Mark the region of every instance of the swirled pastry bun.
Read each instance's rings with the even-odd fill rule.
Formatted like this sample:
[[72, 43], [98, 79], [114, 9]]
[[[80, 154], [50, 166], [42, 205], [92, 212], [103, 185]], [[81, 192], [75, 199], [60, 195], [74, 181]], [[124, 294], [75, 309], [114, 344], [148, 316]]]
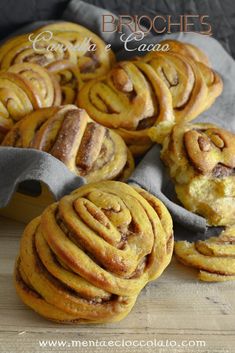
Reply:
[[101, 76], [109, 71], [113, 64], [115, 60], [115, 56], [111, 49], [107, 51], [105, 48], [106, 46], [105, 42], [97, 35], [88, 29], [82, 26], [75, 23], [67, 22], [57, 22], [42, 27], [36, 32], [39, 33], [45, 31], [49, 31], [53, 33], [54, 37], [62, 39], [70, 44], [70, 46], [75, 54], [76, 58], [76, 65], [79, 71], [81, 80], [83, 81], [87, 81], [97, 77]]
[[26, 227], [21, 240], [20, 255], [16, 262], [15, 275], [15, 286], [18, 294], [23, 302], [45, 318], [62, 323], [98, 323], [119, 321], [125, 317], [131, 310], [141, 289], [149, 282], [160, 276], [171, 259], [173, 249], [172, 222], [170, 215], [164, 205], [157, 199], [146, 191], [115, 181], [108, 181], [84, 186], [50, 206], [43, 212], [42, 216], [35, 219]]
[[66, 106], [54, 107], [37, 110], [25, 117], [13, 127], [3, 140], [2, 145], [9, 146], [27, 148], [35, 148], [49, 153], [60, 160], [72, 171], [81, 176], [85, 177], [88, 182], [110, 179], [119, 179], [124, 180], [130, 175], [134, 168], [134, 164], [133, 157], [120, 136], [111, 130], [102, 126], [91, 120], [85, 111], [72, 105], [64, 105]]
[[102, 75], [109, 71], [115, 59], [112, 50], [105, 50], [106, 45], [101, 38], [83, 26], [74, 23], [66, 22], [57, 22], [39, 28], [32, 33], [25, 34], [11, 38], [1, 45], [0, 50], [0, 67], [5, 70], [15, 64], [26, 62], [35, 63], [46, 67], [50, 64], [62, 60], [67, 60], [71, 63], [76, 65], [80, 73], [82, 80], [86, 81]]
[[151, 66], [138, 60], [134, 62], [126, 61], [120, 62], [106, 75], [100, 78], [91, 81], [85, 84], [80, 91], [78, 97], [78, 105], [87, 110], [91, 118], [103, 125], [116, 130], [124, 139], [134, 155], [138, 155], [142, 154], [152, 146], [152, 135], [159, 143], [163, 138], [169, 132], [174, 122], [174, 118], [172, 106], [172, 98], [169, 90], [165, 83], [160, 79]]
[[192, 120], [212, 105], [215, 100], [222, 92], [223, 84], [219, 75], [209, 67], [208, 61], [204, 53], [192, 45], [173, 41], [166, 41], [172, 50], [168, 52], [150, 52], [142, 57], [137, 57], [130, 61], [119, 62], [108, 74], [84, 85], [78, 94], [78, 105], [86, 109], [92, 118], [105, 126], [113, 128], [123, 137], [127, 144], [135, 155], [141, 155], [151, 146], [153, 142], [162, 143], [164, 137], [169, 134], [174, 123], [180, 123]]
[[187, 209], [205, 217], [210, 225], [232, 225], [235, 221], [235, 134], [217, 126], [210, 124], [199, 124], [181, 124], [175, 126], [170, 135], [166, 139], [164, 143], [161, 155], [162, 159], [169, 169], [170, 174], [175, 183], [175, 188], [178, 198]]
[[175, 254], [178, 260], [187, 266], [195, 268], [199, 270], [198, 277], [200, 280], [210, 282], [222, 282], [231, 280], [235, 280], [235, 227], [233, 226], [226, 228], [219, 236], [210, 238], [204, 241], [200, 240], [193, 243], [190, 243], [186, 241], [179, 241], [175, 243]]
[[32, 63], [20, 63], [22, 64], [17, 64], [10, 67], [6, 72], [11, 72], [19, 75], [27, 81], [31, 87], [33, 91], [35, 96], [40, 96], [41, 107], [46, 107], [57, 106], [61, 104], [61, 90], [59, 84], [56, 79], [54, 75], [50, 74], [46, 69], [36, 64]]
[[[217, 97], [221, 94], [223, 87], [222, 81], [219, 75], [204, 63], [194, 60], [193, 55], [183, 55], [182, 51], [177, 52], [173, 51], [167, 52], [150, 52], [142, 59], [150, 65], [169, 89], [172, 96], [172, 102], [176, 123], [186, 122], [195, 119], [200, 114], [211, 106]], [[182, 42], [181, 44], [176, 44], [182, 46]]]
[[15, 123], [27, 114], [36, 109], [58, 105], [61, 103], [61, 90], [56, 78], [45, 69], [36, 64], [28, 63], [12, 65], [7, 71], [1, 71], [0, 74], [0, 142]]
[[[53, 35], [53, 39], [48, 31], [39, 42], [34, 45], [33, 40], [36, 34], [25, 34], [11, 38], [5, 42], [0, 46], [0, 66], [1, 70], [8, 70], [11, 65], [18, 64], [29, 62], [37, 64], [41, 66], [45, 67], [49, 64], [58, 60], [68, 60], [72, 63], [76, 64], [77, 60], [75, 52], [70, 49], [69, 42], [61, 38], [54, 36]], [[48, 50], [48, 46], [55, 49], [56, 50]]]

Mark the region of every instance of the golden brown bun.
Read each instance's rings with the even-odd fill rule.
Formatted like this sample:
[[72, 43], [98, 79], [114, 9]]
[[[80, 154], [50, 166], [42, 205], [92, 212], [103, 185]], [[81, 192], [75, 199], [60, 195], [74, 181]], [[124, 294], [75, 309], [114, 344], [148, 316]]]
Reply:
[[152, 143], [151, 138], [152, 134], [159, 142], [168, 133], [173, 124], [174, 120], [171, 95], [168, 88], [149, 65], [138, 60], [134, 62], [123, 61], [119, 63], [105, 76], [89, 82], [84, 85], [80, 91], [78, 97], [78, 105], [86, 109], [91, 118], [103, 125], [115, 129], [122, 136], [135, 155], [141, 154], [151, 147]]
[[192, 120], [204, 111], [210, 107], [217, 97], [221, 94], [223, 87], [222, 81], [218, 74], [211, 69], [211, 68], [200, 62], [195, 61], [191, 56], [184, 55], [180, 52], [168, 51], [170, 52], [150, 52], [142, 59], [152, 67], [169, 89], [172, 96], [172, 101], [176, 123], [186, 122]]
[[56, 106], [61, 104], [61, 90], [59, 84], [53, 75], [49, 73], [46, 69], [36, 64], [32, 63], [20, 63], [22, 64], [17, 64], [10, 67], [7, 71], [20, 75], [23, 78], [28, 82], [35, 95], [40, 97], [41, 107], [47, 107]]
[[[58, 60], [68, 60], [76, 65], [77, 61], [75, 52], [71, 50], [69, 46], [69, 42], [61, 38], [54, 36], [51, 40], [48, 32], [40, 42], [36, 44], [36, 50], [33, 46], [33, 42], [29, 39], [29, 35], [32, 40], [33, 40], [37, 34], [36, 32], [33, 34], [25, 34], [11, 38], [0, 46], [0, 66], [1, 70], [8, 70], [11, 65], [18, 64], [28, 62], [34, 63], [39, 65], [45, 67], [49, 64]], [[51, 51], [47, 50], [48, 45], [57, 49]], [[64, 46], [64, 50], [58, 49]]]
[[205, 217], [210, 225], [230, 225], [234, 223], [235, 219], [235, 171], [235, 135], [228, 131], [212, 124], [180, 124], [175, 126], [170, 135], [164, 142], [161, 157], [169, 169], [170, 174], [175, 182], [177, 196], [184, 206], [191, 211], [198, 213]]
[[41, 107], [43, 103], [39, 94], [36, 93], [34, 88], [27, 79], [25, 79], [20, 75], [10, 72], [0, 72], [0, 131], [3, 138], [7, 132], [8, 132], [15, 122], [19, 120], [28, 113], [32, 111]]
[[27, 114], [36, 109], [44, 107], [48, 107], [61, 104], [61, 90], [59, 85], [54, 76], [50, 74], [47, 70], [34, 63], [24, 63], [11, 66], [6, 72], [2, 71], [0, 73], [0, 143], [6, 134], [15, 123]]
[[101, 183], [86, 185], [47, 208], [42, 215], [31, 222], [24, 231], [20, 247], [20, 256], [16, 263], [15, 278], [15, 284], [17, 292], [24, 303], [46, 318], [65, 323], [97, 323], [118, 321], [125, 317], [131, 310], [140, 291], [148, 282], [160, 276], [171, 259], [173, 249], [172, 222], [170, 215], [162, 203], [152, 195], [145, 191], [120, 182], [108, 181]]
[[[111, 50], [107, 51], [105, 48], [106, 45], [102, 39], [94, 33], [82, 26], [74, 23], [68, 22], [57, 22], [42, 27], [37, 30], [37, 33], [44, 31], [51, 31], [56, 38], [60, 38], [69, 43], [73, 46], [73, 51], [76, 56], [76, 62], [80, 75], [82, 81], [87, 81], [100, 76], [108, 72], [112, 66], [115, 60], [114, 54]], [[94, 46], [89, 48], [94, 50], [86, 50], [86, 46], [83, 47], [83, 50], [79, 50], [79, 46], [84, 42]]]
[[194, 243], [190, 243], [186, 241], [179, 241], [175, 243], [175, 253], [177, 258], [184, 264], [195, 268], [199, 270], [198, 278], [203, 281], [214, 282], [219, 282], [231, 280], [235, 280], [235, 228], [234, 225], [227, 228], [217, 237], [212, 237], [204, 241], [200, 240]]
[[[39, 28], [32, 33], [17, 36], [6, 41], [0, 48], [0, 68], [6, 70], [11, 66], [18, 63], [29, 62], [35, 63], [45, 67], [54, 62], [63, 60], [67, 60], [78, 67], [82, 80], [86, 81], [105, 74], [111, 67], [115, 59], [113, 52], [104, 50], [106, 45], [101, 38], [86, 28], [77, 24], [68, 22], [57, 22]], [[37, 35], [38, 42], [33, 42]], [[94, 46], [89, 48], [89, 45]]]
[[84, 110], [80, 109], [72, 105], [66, 105], [59, 107], [54, 107], [38, 110], [28, 115], [14, 126], [4, 139], [2, 143], [3, 146], [8, 146], [28, 148], [35, 148], [49, 153], [60, 160], [72, 171], [81, 176], [85, 177], [88, 182], [92, 182], [109, 179], [115, 179], [126, 180], [130, 175], [134, 168], [134, 162], [131, 153], [120, 136], [114, 132], [92, 121]]

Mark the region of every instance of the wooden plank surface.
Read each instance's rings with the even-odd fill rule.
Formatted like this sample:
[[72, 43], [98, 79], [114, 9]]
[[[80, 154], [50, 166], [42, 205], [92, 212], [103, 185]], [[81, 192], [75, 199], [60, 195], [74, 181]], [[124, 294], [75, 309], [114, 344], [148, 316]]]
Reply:
[[[235, 353], [235, 282], [208, 284], [198, 282], [196, 278], [196, 272], [183, 266], [173, 259], [171, 264], [160, 279], [148, 285], [141, 293], [134, 308], [127, 318], [121, 322], [117, 324], [72, 326], [54, 324], [41, 318], [35, 313], [22, 304], [15, 292], [12, 279], [12, 274], [15, 257], [18, 253], [19, 241], [24, 225], [1, 217], [0, 222], [0, 274], [1, 278], [0, 293], [0, 352], [5, 353], [89, 352], [93, 353], [98, 352], [144, 352], [179, 353], [183, 352], [218, 353]], [[146, 345], [149, 340], [149, 347], [143, 346], [133, 347], [133, 344]], [[112, 347], [110, 341], [123, 345]], [[184, 348], [182, 344], [192, 345]], [[86, 347], [86, 343], [94, 346]]]

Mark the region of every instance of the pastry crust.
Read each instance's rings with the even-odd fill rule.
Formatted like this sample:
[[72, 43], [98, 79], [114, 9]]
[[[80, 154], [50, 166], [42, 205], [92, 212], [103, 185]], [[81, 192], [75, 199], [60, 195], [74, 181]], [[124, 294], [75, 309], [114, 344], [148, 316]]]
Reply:
[[205, 217], [210, 225], [232, 225], [235, 220], [235, 188], [234, 184], [235, 176], [234, 172], [235, 164], [235, 135], [228, 131], [212, 124], [179, 124], [174, 127], [169, 137], [165, 140], [161, 154], [162, 159], [169, 169], [170, 174], [175, 183], [175, 187], [178, 198], [186, 208]]
[[61, 105], [74, 104], [76, 101], [78, 93], [82, 86], [83, 82], [80, 75], [78, 67], [74, 64], [67, 60], [59, 60], [52, 63], [47, 66], [48, 71], [54, 75], [61, 89], [62, 97]]
[[195, 119], [200, 114], [211, 106], [217, 97], [221, 94], [223, 87], [222, 81], [219, 75], [204, 63], [193, 60], [191, 55], [183, 55], [181, 51], [179, 52], [170, 51], [168, 52], [150, 52], [144, 57], [144, 61], [150, 65], [168, 87], [172, 96], [172, 102], [176, 123], [186, 122]]
[[198, 277], [201, 281], [216, 282], [221, 282], [235, 279], [235, 226], [227, 227], [218, 237], [212, 237], [204, 241], [200, 240], [194, 243], [190, 243], [186, 241], [179, 241], [175, 243], [175, 254], [179, 261], [188, 266], [194, 267], [199, 270]]
[[58, 202], [48, 207], [41, 216], [32, 221], [26, 228], [22, 237], [20, 249], [20, 257], [16, 260], [15, 277], [15, 284], [17, 292], [24, 303], [46, 318], [65, 323], [97, 323], [118, 321], [125, 317], [131, 310], [141, 289], [150, 281], [156, 279], [163, 271], [170, 261], [173, 249], [172, 222], [170, 215], [162, 203], [147, 192], [139, 188], [130, 186], [120, 182], [108, 181], [81, 187]]
[[168, 88], [149, 65], [138, 60], [134, 62], [122, 61], [105, 76], [89, 82], [84, 85], [80, 91], [78, 97], [78, 106], [83, 107], [93, 119], [103, 125], [114, 129], [123, 137], [127, 144], [131, 149], [134, 155], [138, 155], [144, 152], [152, 146], [152, 135], [159, 141], [170, 131], [174, 121], [171, 96]]
[[130, 175], [134, 169], [134, 161], [131, 153], [120, 136], [113, 131], [98, 124], [92, 121], [84, 110], [80, 109], [73, 105], [66, 105], [64, 106], [47, 108], [38, 110], [28, 115], [14, 126], [4, 139], [2, 143], [3, 146], [9, 146], [27, 148], [35, 148], [49, 153], [63, 162], [70, 170], [83, 177], [89, 182], [111, 179], [126, 180]]
[[19, 64], [16, 64], [10, 67], [8, 71], [19, 75], [25, 79], [30, 85], [33, 91], [35, 96], [39, 95], [40, 97], [41, 107], [46, 107], [57, 106], [61, 104], [61, 90], [59, 84], [53, 75], [52, 75], [44, 68], [36, 64], [32, 63], [23, 63]]
[[43, 103], [42, 103], [40, 95], [36, 93], [29, 81], [24, 78], [20, 75], [10, 72], [0, 72], [0, 128], [1, 138], [3, 138], [8, 131], [9, 131], [16, 121], [20, 120], [21, 118], [32, 111], [41, 107]]
[[[37, 30], [37, 34], [44, 31], [51, 31], [56, 38], [61, 38], [72, 45], [72, 49], [76, 56], [76, 65], [79, 71], [81, 80], [86, 81], [93, 79], [107, 73], [115, 62], [115, 57], [113, 52], [111, 49], [107, 51], [105, 48], [106, 44], [100, 37], [86, 28], [80, 25], [74, 23], [68, 22], [58, 22], [41, 27]], [[85, 45], [79, 49], [79, 47], [83, 42], [93, 46], [92, 50], [87, 50], [87, 47]]]

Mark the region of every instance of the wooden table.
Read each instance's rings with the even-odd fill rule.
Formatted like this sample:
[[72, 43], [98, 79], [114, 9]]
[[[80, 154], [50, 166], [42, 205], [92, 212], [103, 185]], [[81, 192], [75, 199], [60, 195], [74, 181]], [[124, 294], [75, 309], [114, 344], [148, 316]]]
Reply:
[[[1, 258], [0, 274], [1, 278], [0, 293], [0, 333], [1, 339], [0, 352], [5, 353], [88, 352], [158, 352], [165, 353], [196, 352], [213, 353], [222, 352], [235, 353], [235, 282], [214, 284], [199, 283], [196, 278], [196, 272], [181, 265], [174, 260], [159, 280], [148, 285], [142, 292], [134, 308], [128, 317], [120, 323], [103, 325], [81, 326], [70, 326], [54, 324], [45, 320], [29, 309], [18, 299], [13, 286], [12, 275], [15, 257], [18, 252], [20, 236], [24, 227], [23, 224], [0, 218], [0, 248]], [[109, 341], [122, 341], [122, 345], [129, 341], [137, 340], [135, 344], [145, 344], [150, 340], [149, 346], [153, 344], [163, 346], [153, 347], [84, 347], [89, 340], [94, 341], [98, 340], [99, 345], [105, 344]], [[40, 343], [43, 339], [46, 345], [55, 343], [55, 347], [40, 347]], [[58, 342], [65, 341], [66, 347], [58, 347]], [[182, 347], [182, 340], [186, 340], [185, 344], [191, 345], [191, 347]], [[205, 341], [206, 347], [198, 347], [203, 344], [198, 341]], [[175, 348], [168, 346], [178, 344]], [[76, 341], [81, 343], [71, 343]]]

